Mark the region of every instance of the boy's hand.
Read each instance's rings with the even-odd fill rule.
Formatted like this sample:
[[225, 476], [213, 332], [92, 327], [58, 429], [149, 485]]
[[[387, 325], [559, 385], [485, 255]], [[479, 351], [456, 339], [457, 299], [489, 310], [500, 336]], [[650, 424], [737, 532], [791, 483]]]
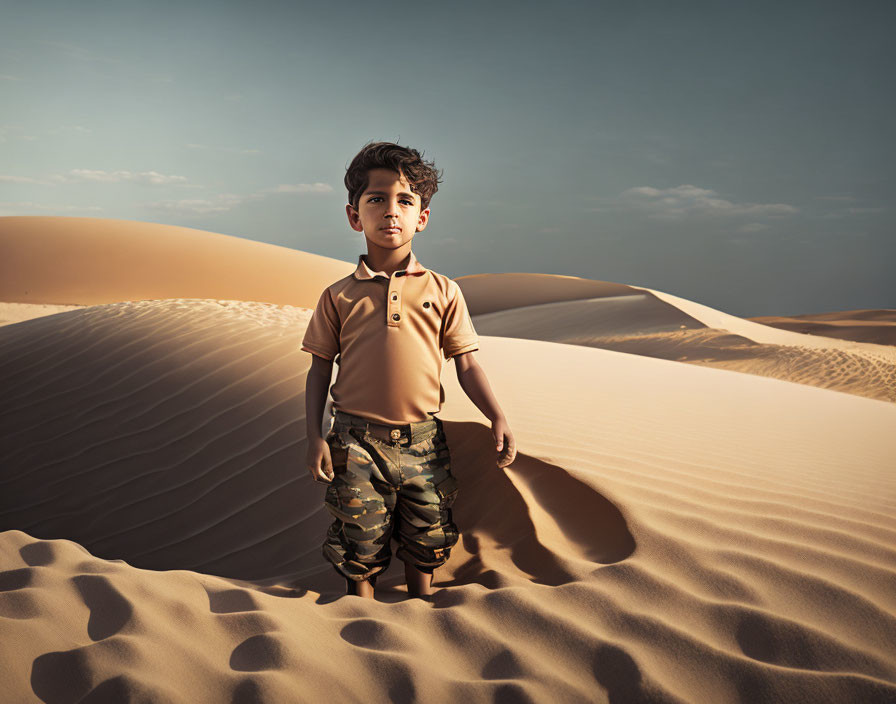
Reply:
[[308, 442], [306, 461], [312, 478], [316, 482], [329, 483], [333, 478], [332, 460], [329, 446], [324, 438], [318, 437], [311, 437]]
[[496, 444], [496, 448], [499, 453], [497, 464], [498, 468], [502, 468], [508, 466], [514, 461], [516, 454], [515, 440], [508, 424], [502, 415], [493, 421], [492, 426], [492, 430]]

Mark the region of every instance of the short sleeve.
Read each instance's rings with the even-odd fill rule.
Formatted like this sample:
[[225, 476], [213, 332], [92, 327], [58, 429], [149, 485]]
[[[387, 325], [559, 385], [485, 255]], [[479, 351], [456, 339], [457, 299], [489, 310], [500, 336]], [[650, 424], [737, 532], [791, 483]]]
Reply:
[[322, 292], [306, 330], [302, 342], [301, 349], [332, 361], [340, 351], [339, 337], [340, 329], [339, 318], [329, 287]]
[[479, 339], [474, 327], [462, 292], [459, 286], [452, 280], [449, 287], [449, 296], [442, 322], [443, 330], [443, 353], [446, 360], [459, 354], [479, 349]]

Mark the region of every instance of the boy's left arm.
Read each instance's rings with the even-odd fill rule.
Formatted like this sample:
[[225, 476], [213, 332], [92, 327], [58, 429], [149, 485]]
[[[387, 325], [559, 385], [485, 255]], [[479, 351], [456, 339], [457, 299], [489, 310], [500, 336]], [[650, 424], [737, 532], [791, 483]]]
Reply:
[[492, 430], [496, 444], [496, 449], [500, 453], [497, 462], [497, 467], [502, 468], [511, 464], [515, 458], [516, 452], [515, 440], [505, 417], [492, 392], [484, 371], [475, 359], [472, 351], [453, 356], [457, 377], [464, 391], [471, 400], [492, 422]]

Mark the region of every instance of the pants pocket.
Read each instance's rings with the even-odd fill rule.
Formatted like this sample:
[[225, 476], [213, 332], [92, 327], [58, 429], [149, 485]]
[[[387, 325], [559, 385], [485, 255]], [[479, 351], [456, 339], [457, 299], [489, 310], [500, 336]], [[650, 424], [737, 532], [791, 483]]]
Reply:
[[434, 488], [443, 506], [449, 506], [454, 502], [459, 490], [459, 486], [454, 476], [449, 472], [439, 480], [433, 483]]

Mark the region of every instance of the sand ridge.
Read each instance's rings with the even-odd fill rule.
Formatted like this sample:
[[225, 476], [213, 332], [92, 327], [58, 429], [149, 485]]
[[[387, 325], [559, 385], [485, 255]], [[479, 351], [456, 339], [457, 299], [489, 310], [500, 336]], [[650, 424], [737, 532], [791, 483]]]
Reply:
[[[478, 332], [494, 336], [541, 340], [588, 346], [765, 376], [896, 402], [896, 346], [823, 337], [784, 330], [746, 320], [661, 291], [632, 286], [624, 287], [598, 286], [583, 291], [583, 280], [543, 275], [497, 274], [472, 277], [475, 284], [467, 284], [468, 276], [458, 280], [466, 295], [476, 302], [486, 282], [501, 293], [501, 310], [476, 314], [473, 321]], [[542, 301], [537, 294], [543, 284], [547, 291]]]

